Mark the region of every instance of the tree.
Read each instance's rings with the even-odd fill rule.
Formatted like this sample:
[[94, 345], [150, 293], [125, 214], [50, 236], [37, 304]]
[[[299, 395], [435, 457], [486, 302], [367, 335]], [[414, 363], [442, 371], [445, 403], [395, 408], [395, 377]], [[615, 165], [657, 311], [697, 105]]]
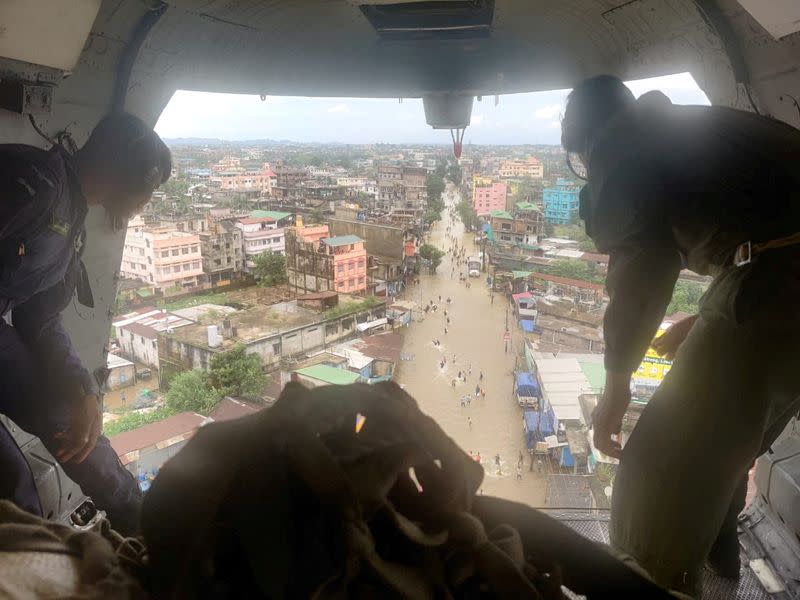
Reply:
[[459, 166], [457, 162], [453, 162], [448, 166], [447, 173], [447, 178], [457, 186], [461, 184], [463, 175], [461, 167]]
[[435, 246], [427, 243], [420, 247], [418, 253], [420, 257], [428, 261], [430, 273], [434, 273], [441, 263], [444, 252]]
[[262, 395], [268, 382], [268, 378], [263, 371], [260, 358], [257, 354], [247, 354], [244, 346], [240, 345], [227, 352], [215, 355], [211, 360], [210, 371], [210, 381], [214, 388], [219, 390], [222, 395], [257, 398]]
[[193, 370], [180, 373], [171, 380], [166, 396], [166, 405], [168, 409], [176, 413], [186, 411], [204, 414], [208, 412], [222, 399], [218, 390], [208, 386], [205, 374], [197, 370]]
[[429, 202], [434, 199], [440, 199], [445, 189], [445, 182], [443, 178], [434, 173], [427, 176], [426, 181], [426, 185], [428, 200]]
[[456, 208], [459, 217], [467, 230], [472, 230], [478, 227], [479, 223], [478, 217], [473, 205], [468, 199], [464, 198], [459, 203]]
[[325, 220], [325, 216], [323, 210], [319, 207], [315, 207], [309, 215], [309, 221], [312, 223], [323, 223]]
[[285, 256], [271, 251], [265, 251], [255, 257], [254, 262], [255, 263], [254, 272], [259, 285], [267, 287], [276, 285], [287, 281], [286, 264]]
[[699, 302], [706, 289], [703, 284], [683, 281], [678, 281], [673, 291], [672, 299], [667, 309], [667, 315], [680, 311], [695, 314], [699, 311]]
[[598, 283], [602, 282], [602, 278], [598, 277], [591, 266], [583, 261], [575, 259], [565, 259], [555, 261], [547, 268], [550, 274], [562, 277], [587, 281]]

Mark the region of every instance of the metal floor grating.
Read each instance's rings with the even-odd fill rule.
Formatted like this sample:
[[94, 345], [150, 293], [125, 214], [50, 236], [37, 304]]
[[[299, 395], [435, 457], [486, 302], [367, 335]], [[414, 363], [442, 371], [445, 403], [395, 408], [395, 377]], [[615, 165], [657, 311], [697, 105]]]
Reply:
[[[770, 600], [771, 596], [764, 591], [756, 577], [748, 567], [742, 566], [741, 576], [738, 582], [716, 576], [708, 571], [704, 571], [703, 590], [703, 600]], [[608, 531], [608, 514], [592, 515], [583, 515], [566, 512], [548, 512], [551, 516], [568, 526], [583, 536], [591, 540], [607, 544], [609, 540]], [[569, 598], [579, 599], [584, 597], [566, 592]], [[748, 563], [743, 556], [743, 566]]]

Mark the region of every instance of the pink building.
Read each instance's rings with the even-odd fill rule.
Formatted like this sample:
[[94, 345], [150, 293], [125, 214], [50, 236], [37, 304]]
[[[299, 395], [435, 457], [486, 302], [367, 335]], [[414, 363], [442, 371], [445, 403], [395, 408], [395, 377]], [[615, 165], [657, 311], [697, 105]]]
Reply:
[[154, 288], [160, 290], [177, 287], [193, 287], [203, 282], [204, 277], [199, 236], [191, 233], [179, 231], [172, 227], [145, 227], [139, 218], [134, 218], [129, 224], [124, 246], [120, 272], [123, 277], [140, 280], [149, 284]]
[[478, 177], [476, 176], [473, 181], [473, 206], [478, 216], [484, 216], [489, 214], [495, 210], [506, 210], [507, 186], [505, 183], [492, 181], [490, 178]]
[[353, 294], [365, 294], [367, 289], [367, 255], [364, 245], [364, 240], [354, 235], [321, 238], [321, 250], [333, 256], [334, 290], [338, 292]]

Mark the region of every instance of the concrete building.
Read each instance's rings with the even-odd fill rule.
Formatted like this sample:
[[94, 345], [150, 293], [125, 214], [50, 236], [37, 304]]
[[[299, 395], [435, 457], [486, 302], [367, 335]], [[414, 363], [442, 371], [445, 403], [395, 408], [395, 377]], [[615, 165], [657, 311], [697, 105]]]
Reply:
[[143, 223], [132, 220], [129, 225], [125, 240], [120, 272], [123, 277], [144, 281], [157, 290], [179, 287], [191, 288], [202, 282], [204, 277], [199, 235], [179, 231], [172, 227], [146, 227]]
[[209, 177], [209, 182], [217, 186], [223, 191], [244, 192], [257, 192], [262, 195], [271, 195], [272, 190], [277, 184], [277, 175], [270, 169], [268, 164], [264, 164], [261, 169], [255, 170], [226, 170], [217, 172]]
[[327, 224], [319, 226], [299, 227], [287, 230], [286, 250], [287, 260], [287, 273], [289, 282], [297, 291], [304, 290], [312, 292], [331, 291], [353, 294], [366, 294], [368, 286], [367, 255], [363, 239], [355, 235], [347, 235], [330, 237]]
[[105, 383], [106, 390], [114, 390], [132, 386], [136, 381], [136, 372], [134, 363], [126, 359], [108, 352], [106, 365], [108, 370], [108, 376]]
[[503, 161], [498, 169], [498, 173], [501, 178], [523, 178], [528, 177], [540, 180], [543, 176], [543, 164], [536, 158], [531, 156], [525, 159], [515, 159]]
[[369, 277], [376, 288], [373, 292], [380, 295], [387, 293], [394, 293], [405, 274], [408, 266], [412, 263], [416, 248], [411, 240], [411, 258], [407, 260], [405, 250], [407, 237], [405, 228], [366, 222], [340, 219], [329, 220], [331, 233], [336, 236], [355, 235], [363, 239], [368, 258]]
[[236, 225], [242, 232], [242, 239], [246, 270], [252, 270], [255, 266], [255, 257], [267, 251], [285, 255], [285, 229], [277, 226], [276, 219], [269, 217], [248, 217], [236, 220]]
[[[543, 216], [540, 210], [530, 203], [520, 203], [512, 212], [506, 211], [491, 211], [489, 221], [495, 241], [501, 244], [505, 243], [526, 246], [536, 246], [544, 232], [544, 223]], [[520, 209], [520, 205], [524, 205], [524, 210]]]
[[198, 234], [201, 244], [201, 250], [203, 270], [209, 283], [213, 285], [223, 285], [239, 278], [245, 269], [245, 264], [242, 231], [232, 220], [210, 221], [208, 228]]
[[126, 358], [146, 365], [159, 370], [158, 343], [158, 332], [168, 332], [194, 323], [194, 321], [176, 314], [152, 307], [144, 307], [132, 312], [122, 315], [112, 323], [121, 352]]
[[289, 188], [299, 186], [301, 182], [308, 178], [309, 174], [305, 169], [298, 167], [277, 166], [273, 169], [276, 179], [276, 186], [284, 188]]
[[577, 218], [579, 207], [579, 199], [580, 187], [569, 181], [561, 179], [554, 186], [543, 189], [543, 195], [544, 217], [546, 222], [553, 224], [569, 224], [573, 219]]
[[502, 182], [497, 182], [487, 177], [475, 176], [473, 179], [473, 206], [478, 216], [485, 216], [496, 210], [504, 211], [506, 209], [507, 189], [507, 185]]
[[378, 169], [378, 197], [377, 208], [384, 212], [398, 212], [416, 214], [424, 211], [427, 198], [427, 191], [426, 184], [427, 172], [426, 168], [391, 165], [380, 165]]
[[230, 314], [210, 334], [208, 324], [195, 324], [177, 329], [171, 334], [159, 335], [159, 362], [177, 371], [191, 369], [207, 370], [214, 355], [232, 348], [238, 344], [244, 345], [247, 352], [257, 354], [265, 367], [276, 367], [284, 360], [319, 351], [333, 344], [358, 334], [358, 326], [379, 320], [385, 316], [385, 303], [377, 301], [364, 302], [363, 299], [351, 298], [342, 300], [336, 309], [320, 312], [301, 307], [295, 300], [266, 306], [260, 305]]

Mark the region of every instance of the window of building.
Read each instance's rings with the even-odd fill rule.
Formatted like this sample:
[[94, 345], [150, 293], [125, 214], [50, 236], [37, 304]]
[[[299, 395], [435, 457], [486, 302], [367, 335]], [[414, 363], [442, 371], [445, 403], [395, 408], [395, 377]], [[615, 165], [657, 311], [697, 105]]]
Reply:
[[181, 248], [181, 254], [185, 254], [184, 255], [189, 253], [189, 249], [188, 247], [185, 247]]
[[143, 336], [140, 336], [140, 342], [143, 346], [145, 344]]
[[353, 287], [355, 284], [355, 280], [354, 278], [350, 278], [348, 281], [348, 287]]
[[358, 278], [358, 282], [360, 286], [361, 285], [364, 284], [365, 280], [366, 279], [362, 276]]
[[280, 355], [280, 343], [276, 343], [272, 344], [272, 351], [274, 355]]
[[162, 251], [161, 253], [161, 257], [163, 258], [167, 258], [169, 255], [169, 251]]
[[229, 257], [227, 257], [226, 262], [226, 264], [230, 265], [232, 261], [233, 260]]
[[155, 349], [157, 346], [157, 344], [155, 340], [154, 339], [151, 343], [151, 347]]
[[199, 251], [199, 247], [197, 245], [193, 245], [191, 248], [191, 251], [196, 253], [197, 252]]
[[177, 249], [173, 249], [171, 252], [172, 256], [178, 256], [179, 254], [179, 250]]
[[215, 265], [217, 266], [221, 265], [221, 259], [215, 259], [214, 262]]
[[179, 265], [174, 265], [172, 269], [173, 273], [177, 273], [180, 272], [181, 269]]
[[190, 270], [191, 266], [189, 263], [186, 263], [182, 265], [182, 267], [183, 271], [187, 271]]
[[343, 264], [339, 264], [337, 267], [337, 272], [339, 273], [343, 273], [344, 271], [344, 266]]
[[355, 268], [355, 261], [350, 261], [348, 264], [348, 269], [349, 271], [353, 271]]

